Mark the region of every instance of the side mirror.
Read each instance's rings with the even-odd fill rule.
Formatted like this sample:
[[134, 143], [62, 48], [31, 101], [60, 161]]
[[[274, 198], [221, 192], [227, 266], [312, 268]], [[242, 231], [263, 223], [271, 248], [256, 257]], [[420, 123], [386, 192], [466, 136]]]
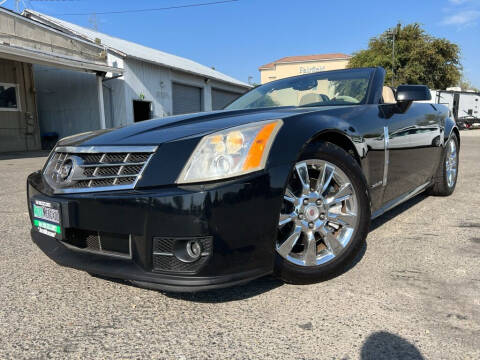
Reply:
[[428, 87], [424, 85], [401, 85], [397, 87], [396, 96], [396, 100], [399, 102], [424, 101], [431, 100], [431, 95], [430, 91]]

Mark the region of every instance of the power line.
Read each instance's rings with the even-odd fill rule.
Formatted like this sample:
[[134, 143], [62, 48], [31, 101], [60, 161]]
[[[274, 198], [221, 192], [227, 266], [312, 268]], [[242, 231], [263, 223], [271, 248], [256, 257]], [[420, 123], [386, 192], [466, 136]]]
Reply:
[[193, 7], [198, 7], [212, 5], [216, 5], [228, 3], [237, 2], [241, 0], [224, 0], [222, 1], [217, 1], [211, 2], [190, 4], [184, 5], [172, 6], [159, 8], [141, 9], [126, 10], [112, 11], [108, 11], [102, 12], [94, 11], [78, 13], [63, 13], [51, 14], [54, 15], [75, 16], [86, 15], [90, 15], [95, 12], [97, 15], [114, 14], [138, 13], [143, 12], [147, 12], [168, 10]]

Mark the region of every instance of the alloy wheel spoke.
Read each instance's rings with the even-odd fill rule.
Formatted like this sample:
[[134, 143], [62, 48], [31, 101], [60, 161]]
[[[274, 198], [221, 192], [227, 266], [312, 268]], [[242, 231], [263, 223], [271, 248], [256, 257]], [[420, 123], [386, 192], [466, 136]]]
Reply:
[[323, 167], [322, 173], [320, 177], [320, 181], [318, 181], [317, 186], [317, 190], [321, 195], [327, 190], [330, 185], [334, 175], [335, 171], [335, 167], [331, 165], [327, 164]]
[[289, 254], [297, 242], [300, 236], [301, 232], [301, 228], [300, 226], [296, 226], [293, 232], [277, 249], [278, 253], [282, 256], [286, 258]]
[[452, 154], [456, 151], [455, 147], [456, 147], [454, 142], [452, 139], [450, 142], [450, 153]]
[[295, 204], [297, 199], [296, 197], [291, 190], [287, 188], [284, 196], [284, 200], [285, 200], [293, 204]]
[[449, 143], [447, 158], [446, 163], [446, 167], [447, 183], [449, 187], [453, 187], [455, 183], [455, 180], [457, 172], [457, 152], [456, 145], [454, 141], [455, 140], [450, 140]]
[[336, 255], [340, 253], [343, 248], [342, 244], [340, 242], [335, 235], [331, 232], [326, 232], [326, 233], [323, 238], [324, 242], [328, 249], [332, 254]]
[[328, 220], [334, 223], [336, 223], [340, 225], [350, 227], [354, 227], [356, 218], [356, 215], [351, 213], [330, 213], [332, 212], [328, 213]]
[[295, 204], [296, 200], [295, 202], [295, 198], [287, 197], [289, 196], [284, 195], [284, 200], [289, 202], [293, 204]]
[[343, 202], [351, 198], [352, 196], [352, 188], [350, 183], [347, 183], [342, 185], [336, 193], [332, 196], [326, 199], [325, 204], [328, 206], [332, 206]]
[[346, 183], [341, 186], [334, 196], [337, 198], [352, 194], [352, 188], [350, 183]]
[[456, 173], [456, 169], [451, 169], [448, 175], [449, 177], [449, 183], [450, 183], [452, 187], [455, 180]]
[[305, 240], [304, 255], [304, 261], [305, 265], [309, 266], [313, 266], [316, 265], [317, 251], [316, 240], [314, 235], [313, 232], [308, 232], [308, 233]]
[[280, 214], [279, 223], [279, 227], [281, 227], [285, 225], [293, 220], [292, 215], [294, 214]]
[[303, 162], [296, 165], [296, 171], [299, 178], [302, 184], [304, 194], [305, 193], [310, 191], [310, 181], [307, 164]]

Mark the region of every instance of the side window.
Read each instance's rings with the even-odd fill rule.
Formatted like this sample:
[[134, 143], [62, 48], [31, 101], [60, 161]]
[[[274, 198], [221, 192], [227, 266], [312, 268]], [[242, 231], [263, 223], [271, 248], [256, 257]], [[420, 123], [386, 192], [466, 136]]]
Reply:
[[0, 111], [20, 111], [19, 97], [18, 88], [18, 84], [0, 83]]

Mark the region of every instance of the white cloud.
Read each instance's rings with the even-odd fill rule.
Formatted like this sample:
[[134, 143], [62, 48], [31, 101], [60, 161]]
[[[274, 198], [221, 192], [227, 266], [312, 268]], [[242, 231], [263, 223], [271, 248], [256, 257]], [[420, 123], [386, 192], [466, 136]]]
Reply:
[[450, 3], [457, 5], [460, 5], [468, 2], [471, 0], [449, 0]]
[[[445, 25], [452, 25], [463, 26], [475, 24], [476, 20], [480, 18], [480, 11], [476, 10], [464, 10], [466, 11], [461, 11], [449, 16], [445, 17], [442, 22]], [[455, 0], [458, 1], [460, 0]]]

